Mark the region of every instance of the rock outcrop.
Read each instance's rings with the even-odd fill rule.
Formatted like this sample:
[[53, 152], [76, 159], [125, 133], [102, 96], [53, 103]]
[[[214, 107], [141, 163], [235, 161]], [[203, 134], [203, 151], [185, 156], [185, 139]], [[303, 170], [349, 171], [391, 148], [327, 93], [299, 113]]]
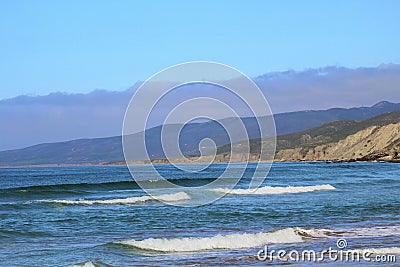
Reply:
[[275, 159], [278, 161], [372, 161], [376, 160], [393, 161], [400, 161], [400, 123], [395, 124], [390, 124], [383, 126], [373, 126], [360, 131], [337, 142], [327, 144], [314, 147], [298, 147], [290, 149], [284, 149], [277, 152]]
[[[400, 123], [394, 123], [381, 126], [372, 126], [359, 131], [344, 138], [336, 142], [332, 142], [319, 145], [311, 145], [320, 139], [325, 141], [327, 135], [318, 135], [312, 138], [308, 135], [300, 135], [300, 145], [293, 148], [278, 150], [275, 156], [275, 161], [348, 161], [381, 161], [400, 162]], [[155, 164], [176, 163], [189, 163], [212, 162], [216, 163], [223, 162], [233, 162], [260, 161], [260, 154], [254, 152], [249, 155], [244, 153], [235, 153], [231, 156], [230, 153], [221, 153], [215, 156], [206, 156], [200, 159], [197, 157], [193, 157], [185, 159], [154, 159], [150, 161], [133, 161], [128, 164], [147, 164], [151, 163]], [[273, 157], [261, 157], [261, 161], [267, 161]], [[305, 145], [301, 144], [307, 141], [309, 140], [313, 141]], [[115, 162], [109, 164], [126, 164], [122, 162]]]

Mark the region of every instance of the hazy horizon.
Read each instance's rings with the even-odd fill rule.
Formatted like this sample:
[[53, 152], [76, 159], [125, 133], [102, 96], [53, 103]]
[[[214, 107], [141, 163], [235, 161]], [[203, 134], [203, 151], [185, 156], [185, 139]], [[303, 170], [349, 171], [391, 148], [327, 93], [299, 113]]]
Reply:
[[[0, 100], [0, 124], [9, 126], [1, 131], [0, 136], [3, 141], [0, 145], [0, 150], [18, 149], [37, 144], [66, 141], [84, 138], [97, 138], [121, 135], [123, 117], [127, 106], [135, 90], [141, 85], [138, 81], [134, 86], [122, 91], [95, 90], [89, 93], [82, 93], [76, 94], [56, 92], [43, 96], [22, 96]], [[266, 73], [253, 78], [267, 98], [274, 114], [305, 110], [322, 110], [335, 108], [369, 107], [381, 101], [400, 102], [400, 96], [398, 86], [400, 82], [400, 64], [382, 64], [374, 68], [362, 68], [352, 69], [340, 67], [328, 67], [298, 71], [291, 71]], [[228, 100], [230, 96], [210, 88], [202, 87], [201, 94], [210, 95]], [[200, 92], [189, 91], [179, 94], [175, 101], [198, 96]], [[148, 128], [161, 125], [163, 121], [156, 118], [150, 123]], [[220, 119], [225, 118], [224, 114], [220, 112]], [[170, 101], [169, 107], [176, 104]], [[245, 118], [247, 113], [243, 112]]]

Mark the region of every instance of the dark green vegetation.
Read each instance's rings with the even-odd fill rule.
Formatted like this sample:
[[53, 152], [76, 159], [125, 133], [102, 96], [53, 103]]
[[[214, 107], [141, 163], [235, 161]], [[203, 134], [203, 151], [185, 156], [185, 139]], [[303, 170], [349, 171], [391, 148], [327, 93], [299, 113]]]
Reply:
[[[388, 112], [400, 109], [400, 104], [381, 102], [371, 107], [344, 109], [338, 108], [316, 111], [302, 111], [278, 114], [274, 115], [278, 136], [278, 149], [288, 148], [300, 145], [313, 146], [339, 140], [344, 137], [372, 125], [386, 124], [397, 120], [399, 116], [398, 112], [381, 116], [365, 121], [360, 121]], [[49, 164], [83, 164], [87, 163], [94, 164], [105, 162], [116, 162], [124, 160], [120, 136], [106, 138], [82, 139], [64, 142], [41, 144], [22, 149], [4, 151], [0, 151], [0, 166], [6, 166]], [[224, 129], [215, 120], [202, 123], [196, 123], [185, 125], [182, 130], [179, 141], [182, 152], [186, 155], [198, 155], [198, 143], [205, 138], [211, 138], [220, 147], [219, 152], [229, 151], [230, 145], [226, 146], [230, 141]], [[152, 158], [164, 158], [160, 136], [162, 127], [158, 126], [145, 131], [148, 151]], [[247, 130], [251, 145], [252, 152], [256, 153], [260, 143], [258, 125], [255, 118], [243, 118], [242, 120]], [[228, 118], [220, 121], [228, 125], [237, 125], [237, 118]], [[141, 133], [128, 136], [139, 141]], [[163, 127], [178, 128], [182, 125], [167, 125]], [[144, 159], [143, 155], [138, 155], [134, 160]]]

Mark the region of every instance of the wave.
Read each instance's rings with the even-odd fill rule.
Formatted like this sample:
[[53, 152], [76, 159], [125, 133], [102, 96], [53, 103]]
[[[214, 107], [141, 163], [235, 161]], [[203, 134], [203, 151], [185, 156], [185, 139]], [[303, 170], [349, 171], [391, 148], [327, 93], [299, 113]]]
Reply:
[[300, 193], [317, 191], [324, 190], [335, 190], [336, 188], [328, 184], [323, 185], [307, 186], [297, 186], [277, 187], [267, 186], [256, 189], [231, 189], [223, 188], [209, 189], [214, 192], [227, 194], [244, 195], [262, 195], [277, 194]]
[[396, 236], [400, 236], [400, 226], [386, 226], [384, 227], [380, 226], [382, 227], [362, 228], [357, 228], [349, 230], [346, 230], [346, 235], [351, 236], [372, 237]]
[[90, 261], [86, 261], [88, 262], [85, 262], [77, 264], [66, 266], [69, 267], [95, 267], [97, 266]]
[[39, 202], [57, 203], [62, 204], [82, 205], [105, 204], [134, 204], [140, 202], [144, 202], [150, 200], [155, 200], [171, 202], [177, 201], [190, 200], [190, 196], [184, 192], [181, 192], [173, 194], [167, 194], [155, 196], [147, 196], [133, 197], [117, 199], [94, 200], [83, 200], [85, 199], [77, 200], [40, 200]]
[[36, 237], [47, 237], [51, 235], [49, 234], [44, 232], [36, 231], [27, 231], [15, 230], [9, 229], [11, 230], [0, 229], [0, 238], [8, 238], [12, 236], [17, 236]]
[[133, 181], [120, 181], [116, 182], [92, 183], [81, 183], [61, 184], [43, 185], [27, 186], [12, 188], [0, 189], [0, 194], [4, 197], [8, 196], [13, 197], [17, 195], [30, 196], [39, 196], [64, 195], [68, 195], [85, 194], [91, 191], [102, 191], [134, 189], [139, 189], [139, 186]]
[[[135, 181], [131, 180], [132, 181], [126, 180], [128, 181], [112, 181], [97, 183], [71, 183], [59, 184], [43, 185], [23, 186], [19, 187], [7, 188], [0, 189], [0, 194], [4, 197], [8, 195], [12, 197], [18, 194], [31, 195], [40, 195], [42, 196], [48, 194], [59, 194], [61, 193], [66, 194], [85, 193], [91, 191], [108, 191], [115, 190], [140, 189], [139, 185]], [[192, 187], [204, 185], [209, 183], [213, 181], [218, 178], [175, 178], [171, 179], [166, 179], [175, 184], [185, 186]], [[163, 183], [163, 180], [148, 179], [141, 182], [155, 184], [158, 182]]]
[[261, 247], [267, 244], [277, 244], [298, 243], [303, 242], [308, 238], [317, 238], [326, 236], [323, 231], [311, 230], [307, 230], [299, 228], [285, 228], [271, 232], [251, 233], [223, 235], [218, 235], [210, 237], [190, 237], [166, 239], [167, 238], [152, 238], [141, 240], [129, 240], [115, 243], [130, 246], [138, 249], [164, 252], [192, 252], [219, 249], [241, 249], [257, 247]]
[[113, 265], [108, 264], [98, 260], [94, 260], [96, 261], [88, 261], [75, 264], [71, 265], [66, 266], [68, 267], [112, 267]]
[[382, 248], [371, 248], [361, 249], [349, 250], [345, 250], [344, 252], [348, 253], [359, 252], [357, 253], [362, 254], [368, 252], [369, 252], [375, 255], [395, 254], [400, 254], [400, 247], [386, 247]]
[[[194, 252], [212, 250], [224, 250], [245, 249], [274, 244], [283, 244], [300, 243], [318, 239], [359, 236], [380, 236], [399, 235], [399, 227], [388, 227], [358, 228], [349, 230], [313, 229], [305, 229], [298, 227], [290, 227], [269, 232], [251, 233], [241, 233], [225, 235], [219, 235], [208, 237], [198, 237], [166, 238], [150, 238], [142, 240], [127, 240], [114, 243], [132, 247], [137, 249], [167, 253], [182, 252]], [[390, 248], [373, 248], [361, 249], [358, 251], [368, 251], [375, 254], [400, 254], [400, 247], [392, 247]]]

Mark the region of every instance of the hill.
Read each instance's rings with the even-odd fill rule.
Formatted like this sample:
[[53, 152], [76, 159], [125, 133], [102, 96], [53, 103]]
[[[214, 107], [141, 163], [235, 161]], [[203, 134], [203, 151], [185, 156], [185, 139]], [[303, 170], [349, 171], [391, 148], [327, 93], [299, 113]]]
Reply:
[[[400, 111], [393, 111], [365, 120], [351, 120], [330, 122], [314, 128], [296, 133], [278, 136], [277, 141], [277, 151], [275, 159], [279, 161], [320, 160], [373, 160], [377, 159], [377, 155], [383, 155], [387, 156], [392, 155], [392, 158], [397, 158], [398, 144], [400, 144], [400, 135], [397, 130], [400, 122]], [[251, 154], [259, 156], [261, 143], [267, 144], [268, 140], [253, 139], [249, 141]], [[231, 145], [226, 145], [218, 148], [218, 154], [226, 154], [230, 151]], [[239, 147], [246, 148], [243, 143], [232, 144], [237, 152]]]
[[[356, 122], [346, 121], [337, 123], [337, 120], [364, 120], [389, 111], [400, 110], [400, 104], [383, 101], [373, 106], [347, 109], [337, 108], [326, 110], [293, 112], [274, 115], [278, 135], [282, 135], [278, 141], [278, 149], [291, 148], [297, 145], [315, 145], [336, 140], [364, 127]], [[41, 144], [21, 149], [0, 151], [0, 166], [13, 166], [47, 164], [96, 164], [104, 162], [114, 162], [123, 160], [121, 136], [104, 138], [82, 139], [64, 142]], [[183, 127], [180, 137], [180, 147], [185, 155], [195, 155], [199, 153], [198, 144], [203, 138], [211, 138], [219, 148], [219, 153], [225, 153], [230, 146], [223, 146], [229, 143], [229, 139], [224, 129], [216, 121], [206, 121], [208, 122], [187, 124]], [[160, 139], [162, 126], [159, 126], [146, 130], [147, 148], [152, 159], [161, 159], [165, 157], [162, 148]], [[257, 144], [260, 136], [256, 118], [242, 118], [250, 139], [253, 153], [257, 153]], [[224, 124], [236, 125], [238, 118], [229, 118], [221, 120]], [[328, 122], [333, 122], [329, 125], [318, 127], [309, 132], [305, 130]], [[142, 132], [129, 136], [129, 138], [139, 139]], [[177, 124], [175, 125], [165, 125], [164, 127], [178, 128], [182, 126]], [[330, 136], [322, 133], [325, 131], [336, 133]], [[144, 155], [138, 155], [136, 160], [144, 159]], [[369, 123], [377, 123], [372, 121]], [[295, 133], [301, 131], [306, 132]]]
[[371, 126], [336, 142], [318, 146], [305, 148], [301, 147], [280, 150], [276, 155], [276, 160], [285, 161], [328, 161], [385, 161], [400, 162], [400, 123], [381, 126]]

